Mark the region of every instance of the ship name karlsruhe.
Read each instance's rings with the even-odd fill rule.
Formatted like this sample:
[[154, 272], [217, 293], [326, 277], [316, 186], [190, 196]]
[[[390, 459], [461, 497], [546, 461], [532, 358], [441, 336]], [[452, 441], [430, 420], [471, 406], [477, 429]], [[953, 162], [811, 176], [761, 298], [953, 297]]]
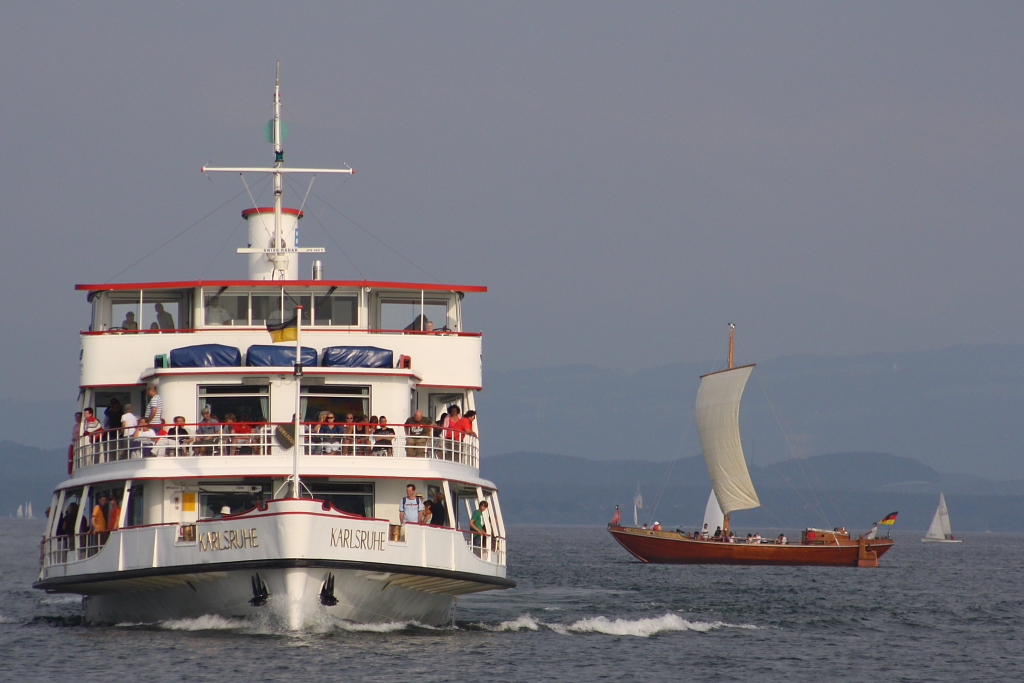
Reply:
[[212, 531], [199, 533], [199, 546], [201, 551], [241, 549], [248, 547], [253, 548], [259, 547], [257, 540], [257, 529], [229, 529], [221, 531]]
[[384, 551], [386, 540], [386, 531], [379, 532], [363, 530], [342, 528], [331, 528], [331, 546], [335, 547]]

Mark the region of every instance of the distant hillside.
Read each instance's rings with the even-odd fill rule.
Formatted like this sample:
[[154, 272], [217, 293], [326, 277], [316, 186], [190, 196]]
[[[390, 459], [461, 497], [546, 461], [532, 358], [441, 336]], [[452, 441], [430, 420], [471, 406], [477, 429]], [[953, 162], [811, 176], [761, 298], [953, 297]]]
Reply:
[[[787, 528], [842, 525], [865, 529], [890, 511], [899, 510], [900, 529], [926, 529], [937, 505], [938, 491], [945, 490], [955, 530], [1024, 531], [1024, 482], [995, 482], [974, 477], [961, 484], [960, 476], [943, 475], [917, 461], [882, 453], [841, 453], [750, 468], [762, 502], [762, 508], [734, 513], [733, 521], [738, 527]], [[609, 520], [615, 504], [621, 505], [625, 518], [632, 518], [632, 500], [639, 484], [644, 502], [640, 522], [656, 519], [669, 526], [696, 527], [701, 523], [710, 485], [702, 457], [686, 458], [667, 463], [646, 461], [596, 461], [584, 458], [540, 453], [516, 453], [484, 459], [482, 474], [499, 485], [503, 511], [512, 523], [599, 524]]]
[[[1018, 345], [962, 346], [927, 352], [838, 357], [739, 358], [741, 362], [757, 362], [741, 407], [741, 423], [747, 460], [759, 465], [817, 454], [858, 451], [891, 453], [920, 461], [935, 470], [998, 478], [1024, 479], [1024, 420], [1019, 419], [1024, 403], [1024, 346]], [[661, 365], [633, 372], [583, 365], [488, 373], [478, 403], [480, 426], [488, 453], [557, 452], [599, 460], [668, 460], [700, 454], [693, 415], [699, 375], [719, 368], [703, 364], [677, 362], [668, 354]]]

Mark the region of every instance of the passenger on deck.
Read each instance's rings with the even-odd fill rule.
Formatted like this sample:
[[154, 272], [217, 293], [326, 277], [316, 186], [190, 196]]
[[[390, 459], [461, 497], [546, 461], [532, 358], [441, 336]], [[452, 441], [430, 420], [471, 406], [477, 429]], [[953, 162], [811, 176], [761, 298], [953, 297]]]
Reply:
[[91, 517], [91, 532], [100, 534], [99, 543], [105, 543], [107, 539], [107, 519], [108, 497], [105, 493], [99, 495], [97, 502], [93, 509]]
[[98, 437], [97, 435], [102, 429], [102, 424], [95, 417], [93, 409], [86, 407], [84, 411], [82, 426], [82, 433], [89, 436], [89, 441], [92, 442], [96, 441]]
[[422, 501], [423, 509], [421, 513], [419, 522], [422, 524], [430, 524], [433, 516], [433, 509], [432, 511], [433, 503], [429, 500]]
[[133, 433], [139, 419], [134, 415], [132, 405], [128, 403], [123, 406], [123, 412], [121, 418], [121, 437], [130, 437]]
[[134, 332], [138, 332], [138, 324], [135, 319], [135, 313], [130, 311], [126, 313], [125, 320], [121, 324], [121, 328], [127, 331]]
[[243, 455], [251, 455], [253, 451], [252, 446], [252, 437], [253, 429], [251, 416], [247, 413], [243, 412], [239, 420], [234, 426], [234, 439], [236, 454]]
[[187, 456], [189, 452], [188, 444], [192, 442], [191, 435], [185, 426], [187, 420], [182, 416], [176, 416], [173, 420], [174, 424], [166, 431], [171, 440], [172, 444], [168, 451], [167, 455], [172, 456]]
[[438, 526], [448, 526], [448, 520], [447, 507], [445, 502], [443, 490], [438, 489], [435, 495], [432, 507], [432, 517], [430, 524]]
[[207, 305], [206, 310], [205, 321], [207, 325], [225, 325], [231, 320], [231, 316], [227, 310], [220, 305], [219, 297], [213, 297]]
[[424, 417], [422, 410], [416, 410], [411, 418], [410, 417], [405, 425], [405, 429], [408, 444], [407, 453], [408, 457], [424, 457], [426, 441], [430, 428], [430, 422], [428, 418]]
[[83, 435], [82, 428], [83, 412], [75, 412], [75, 422], [73, 427], [72, 438], [72, 443], [77, 443], [78, 438]]
[[700, 531], [700, 536], [703, 540], [707, 540], [710, 535], [709, 528], [709, 524], [705, 523], [701, 532]]
[[[121, 418], [123, 414], [123, 409], [117, 398], [111, 398], [107, 408], [104, 411], [104, 428], [108, 430], [115, 430], [121, 426]], [[112, 435], [107, 438], [115, 438]]]
[[146, 418], [141, 418], [139, 421], [130, 444], [133, 449], [141, 449], [141, 453], [142, 457], [154, 457], [153, 447], [157, 439], [157, 433], [150, 426]]
[[745, 542], [749, 544], [753, 542], [753, 534], [749, 533], [748, 532]]
[[196, 435], [195, 442], [197, 446], [195, 450], [196, 455], [210, 455], [215, 453], [215, 447], [219, 441], [220, 428], [216, 420], [211, 414], [210, 406], [204, 406], [201, 412], [202, 419], [196, 428]]
[[107, 531], [113, 531], [120, 528], [120, 522], [121, 508], [118, 501], [118, 497], [115, 492], [110, 499], [107, 515]]
[[718, 526], [715, 531], [713, 536], [714, 540], [721, 540], [722, 538], [722, 530], [721, 526]]
[[335, 424], [336, 420], [336, 416], [329, 411], [324, 411], [319, 415], [319, 420], [324, 423], [319, 426], [319, 434], [324, 435], [319, 437], [322, 445], [322, 453], [332, 455], [337, 454], [340, 450], [340, 439], [336, 435], [340, 434], [339, 429], [339, 425]]
[[780, 545], [784, 545], [788, 543], [788, 539], [787, 538], [784, 534], [780, 533], [776, 540], [776, 543]]
[[486, 547], [486, 538], [487, 532], [486, 525], [484, 521], [484, 515], [489, 506], [488, 501], [480, 501], [477, 510], [472, 514], [470, 522], [470, 527], [473, 537], [473, 545], [479, 547]]
[[877, 522], [873, 524], [871, 529], [865, 536], [865, 540], [871, 540], [876, 538], [878, 529], [878, 525]]
[[373, 455], [378, 456], [392, 456], [393, 438], [387, 438], [395, 436], [395, 430], [388, 426], [386, 417], [382, 415], [379, 419], [378, 427], [374, 432], [374, 440]]
[[166, 312], [162, 304], [160, 303], [155, 304], [156, 317], [156, 321], [160, 329], [171, 330], [175, 328], [173, 318], [170, 313]]
[[237, 425], [237, 419], [235, 415], [229, 412], [225, 415], [222, 427], [222, 434], [227, 435], [222, 438], [222, 442], [226, 444], [224, 450], [226, 455], [236, 455], [235, 440], [235, 428]]
[[355, 432], [356, 434], [355, 419], [353, 413], [346, 413], [344, 422], [337, 427], [340, 431], [342, 448], [341, 451], [342, 455], [351, 456], [355, 455]]
[[358, 417], [358, 423], [354, 427], [354, 436], [356, 445], [355, 450], [355, 454], [361, 456], [365, 456], [370, 454], [370, 439], [368, 435], [370, 428], [366, 423], [366, 418], [363, 414]]
[[157, 333], [161, 330], [157, 322], [153, 322], [147, 332], [148, 333], [152, 334], [153, 333]]
[[652, 527], [652, 530], [657, 531], [661, 531], [662, 529], [661, 524], [660, 526], [660, 521], [655, 521]]
[[163, 399], [158, 393], [157, 388], [155, 384], [150, 384], [147, 389], [147, 393], [149, 397], [149, 405], [146, 414], [146, 418], [149, 424], [155, 426], [163, 423], [162, 413], [163, 409]]
[[414, 484], [408, 484], [406, 488], [406, 496], [400, 503], [401, 523], [419, 523], [420, 518], [423, 507], [423, 500], [416, 495], [416, 488]]
[[759, 533], [755, 533], [754, 535], [753, 542], [757, 544], [759, 544], [762, 542], [762, 538], [760, 534]]

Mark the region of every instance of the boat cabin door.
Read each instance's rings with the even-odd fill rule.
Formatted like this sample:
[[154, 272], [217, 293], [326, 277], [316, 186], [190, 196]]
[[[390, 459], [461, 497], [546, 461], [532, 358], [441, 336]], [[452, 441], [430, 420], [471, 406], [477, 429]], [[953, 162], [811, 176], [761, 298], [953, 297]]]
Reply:
[[465, 412], [465, 395], [460, 393], [459, 394], [449, 393], [441, 394], [431, 393], [429, 396], [429, 409], [428, 416], [430, 420], [436, 422], [443, 414], [447, 412], [449, 406], [454, 405], [459, 407], [462, 412]]

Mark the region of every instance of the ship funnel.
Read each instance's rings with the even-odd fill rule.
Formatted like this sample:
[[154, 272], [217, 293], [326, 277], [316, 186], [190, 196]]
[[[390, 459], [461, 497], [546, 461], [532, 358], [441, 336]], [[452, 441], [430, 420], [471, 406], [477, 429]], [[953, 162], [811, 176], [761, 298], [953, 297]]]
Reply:
[[242, 213], [248, 224], [248, 239], [249, 247], [255, 249], [286, 249], [286, 252], [266, 253], [249, 253], [248, 275], [250, 280], [297, 280], [299, 272], [297, 241], [298, 241], [298, 222], [304, 213], [296, 209], [281, 208], [281, 244], [273, 245], [275, 228], [274, 206], [245, 209]]

